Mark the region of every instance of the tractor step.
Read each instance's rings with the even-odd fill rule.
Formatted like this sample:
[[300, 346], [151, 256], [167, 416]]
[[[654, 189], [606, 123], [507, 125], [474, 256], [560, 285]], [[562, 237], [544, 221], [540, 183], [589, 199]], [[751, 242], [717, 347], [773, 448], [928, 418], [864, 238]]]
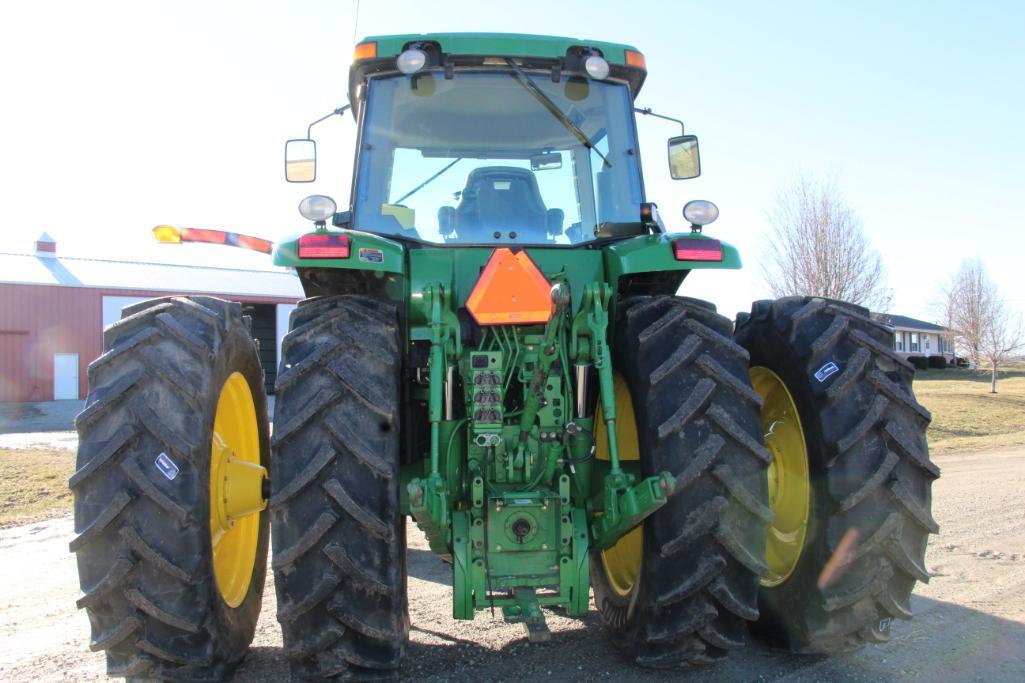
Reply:
[[542, 616], [541, 622], [525, 621], [524, 626], [527, 634], [528, 642], [533, 643], [543, 643], [551, 641], [551, 633]]
[[514, 589], [515, 604], [506, 606], [502, 608], [504, 620], [508, 623], [523, 623], [529, 643], [542, 643], [551, 641], [551, 633], [548, 627], [534, 591], [529, 588], [521, 587]]

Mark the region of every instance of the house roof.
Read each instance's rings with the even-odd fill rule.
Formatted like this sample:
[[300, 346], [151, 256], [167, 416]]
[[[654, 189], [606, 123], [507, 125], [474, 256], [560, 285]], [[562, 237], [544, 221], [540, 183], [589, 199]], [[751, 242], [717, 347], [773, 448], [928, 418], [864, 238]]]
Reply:
[[899, 329], [907, 329], [929, 331], [943, 332], [947, 329], [940, 325], [935, 324], [905, 316], [889, 314], [878, 314], [879, 321], [891, 327]]
[[108, 289], [212, 293], [298, 299], [304, 296], [299, 280], [294, 272], [282, 269], [268, 270], [216, 267], [149, 262], [54, 256], [41, 257], [33, 254], [0, 253], [0, 283], [23, 284]]

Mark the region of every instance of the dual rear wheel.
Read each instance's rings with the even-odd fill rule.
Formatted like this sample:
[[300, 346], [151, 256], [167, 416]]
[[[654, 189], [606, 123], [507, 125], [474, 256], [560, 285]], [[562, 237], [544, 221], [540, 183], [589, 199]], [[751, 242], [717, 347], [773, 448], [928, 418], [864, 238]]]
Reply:
[[910, 595], [916, 583], [930, 580], [923, 562], [929, 535], [939, 530], [931, 515], [931, 484], [940, 472], [929, 458], [925, 432], [932, 416], [916, 400], [911, 386], [915, 368], [892, 350], [890, 330], [873, 320], [866, 309], [820, 298], [789, 297], [755, 303], [750, 314], [738, 317], [735, 340], [750, 352], [754, 386], [765, 399], [762, 415], [766, 442], [775, 457], [769, 479], [774, 520], [769, 531], [766, 558], [771, 573], [762, 579], [756, 632], [771, 643], [798, 653], [827, 654], [847, 652], [868, 643], [888, 640], [893, 619], [911, 619]]
[[[668, 668], [714, 660], [743, 645], [747, 622], [757, 617], [758, 577], [764, 573], [765, 525], [771, 515], [766, 503], [766, 470], [771, 456], [762, 444], [758, 409], [760, 400], [748, 381], [747, 353], [731, 339], [732, 323], [706, 302], [662, 295], [621, 301], [613, 352], [616, 372], [617, 434], [623, 460], [639, 459], [643, 477], [668, 470], [676, 479], [676, 492], [663, 507], [607, 551], [591, 554], [591, 576], [595, 603], [623, 656], [645, 667]], [[608, 458], [601, 414], [596, 421], [597, 458]]]
[[78, 469], [69, 482], [75, 496], [75, 532], [70, 550], [76, 552], [83, 596], [78, 603], [88, 614], [92, 629], [91, 649], [106, 651], [108, 674], [159, 680], [221, 681], [244, 656], [255, 631], [263, 593], [269, 528], [264, 495], [269, 456], [267, 408], [261, 366], [240, 305], [206, 297], [177, 297], [147, 301], [125, 309], [122, 319], [104, 332], [105, 352], [89, 366], [90, 390], [85, 410], [75, 419], [79, 434]]
[[[929, 460], [925, 434], [930, 415], [913, 397], [911, 366], [889, 348], [889, 332], [857, 307], [819, 299], [795, 297], [755, 303], [751, 314], [739, 317], [735, 330], [706, 303], [672, 297], [651, 297], [625, 302], [616, 344], [618, 415], [621, 453], [641, 453], [644, 475], [666, 468], [677, 474], [678, 492], [668, 504], [613, 547], [591, 558], [596, 603], [617, 644], [639, 664], [672, 666], [714, 659], [742, 643], [743, 622], [770, 643], [798, 653], [838, 653], [887, 639], [893, 618], [910, 619], [909, 596], [916, 582], [929, 580], [923, 563], [928, 534], [939, 530], [930, 513], [930, 488], [939, 471]], [[724, 445], [709, 458], [707, 443], [723, 439]], [[629, 416], [637, 419], [633, 429], [623, 429]]]

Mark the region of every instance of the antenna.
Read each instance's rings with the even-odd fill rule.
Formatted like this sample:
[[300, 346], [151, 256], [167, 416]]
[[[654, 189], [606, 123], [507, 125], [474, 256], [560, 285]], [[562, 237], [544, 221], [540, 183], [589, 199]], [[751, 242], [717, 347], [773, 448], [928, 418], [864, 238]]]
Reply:
[[359, 0], [355, 0], [354, 5], [354, 13], [353, 32], [352, 43], [355, 44], [357, 37], [358, 24], [359, 14]]

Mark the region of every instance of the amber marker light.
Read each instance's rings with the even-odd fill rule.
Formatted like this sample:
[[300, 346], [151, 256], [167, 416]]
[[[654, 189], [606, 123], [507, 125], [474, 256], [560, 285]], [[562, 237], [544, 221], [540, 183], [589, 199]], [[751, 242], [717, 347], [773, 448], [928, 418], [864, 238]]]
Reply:
[[355, 46], [353, 56], [353, 61], [356, 61], [373, 58], [377, 57], [377, 42], [367, 42], [365, 43], [361, 43]]
[[646, 63], [644, 55], [639, 52], [631, 50], [625, 50], [625, 59], [628, 66], [634, 67], [642, 69], [646, 69]]

